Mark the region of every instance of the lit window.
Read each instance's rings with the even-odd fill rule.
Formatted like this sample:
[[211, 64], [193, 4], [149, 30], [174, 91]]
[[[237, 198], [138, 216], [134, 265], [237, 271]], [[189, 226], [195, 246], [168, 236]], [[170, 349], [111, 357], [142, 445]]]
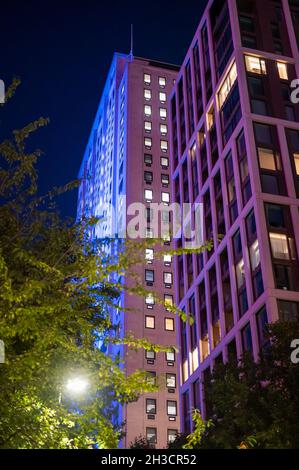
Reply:
[[169, 163], [168, 157], [161, 157], [161, 166], [166, 169], [167, 167], [168, 169]]
[[165, 318], [165, 330], [170, 331], [174, 331], [174, 319], [170, 318]]
[[144, 192], [146, 201], [148, 201], [148, 202], [153, 200], [153, 191], [148, 189], [147, 190], [146, 188]]
[[146, 269], [145, 272], [145, 279], [147, 282], [151, 282], [151, 284], [154, 280], [154, 271], [152, 270]]
[[155, 327], [155, 317], [151, 316], [146, 316], [145, 319], [145, 327], [150, 329], [154, 329]]
[[271, 233], [269, 234], [273, 257], [279, 259], [290, 259], [289, 251], [288, 247], [287, 236], [282, 234], [275, 233]]
[[166, 86], [166, 78], [164, 77], [159, 77], [159, 86], [162, 88]]
[[162, 151], [163, 152], [167, 152], [168, 148], [168, 142], [164, 140], [161, 140], [160, 143], [160, 147]]
[[144, 73], [144, 82], [146, 85], [150, 85], [151, 81], [151, 75], [146, 73]]
[[146, 148], [151, 149], [152, 145], [152, 139], [147, 137], [144, 139], [144, 144]]
[[144, 124], [144, 128], [145, 132], [151, 132], [152, 128], [152, 123], [149, 121], [145, 121]]
[[164, 297], [164, 304], [166, 308], [167, 310], [168, 308], [173, 306], [173, 296], [168, 294], [165, 294]]
[[163, 260], [164, 264], [169, 264], [167, 265], [171, 264], [172, 260], [172, 256], [168, 254], [164, 254], [163, 256]]
[[167, 126], [166, 124], [160, 124], [160, 131], [161, 135], [166, 135], [168, 131]]
[[167, 373], [166, 376], [166, 387], [169, 388], [176, 388], [176, 376], [175, 374], [171, 374]]
[[152, 293], [148, 293], [145, 298], [145, 301], [146, 305], [154, 305], [155, 301], [154, 303], [154, 297]]
[[166, 353], [166, 361], [169, 362], [175, 362], [175, 352], [173, 351], [169, 351], [167, 352]]
[[163, 120], [165, 120], [167, 116], [167, 110], [164, 108], [160, 108], [159, 115], [160, 113], [160, 118]]
[[154, 250], [149, 248], [148, 247], [145, 251], [145, 258], [147, 262], [152, 262], [154, 258]]
[[151, 98], [151, 90], [147, 89], [144, 89], [144, 96], [145, 100], [150, 100]]
[[174, 429], [168, 429], [167, 433], [167, 437], [168, 443], [172, 443], [176, 440], [178, 433], [178, 431]]
[[163, 92], [159, 92], [159, 99], [161, 103], [165, 103], [166, 101], [166, 93]]
[[161, 177], [161, 181], [162, 185], [168, 185], [169, 183], [169, 176], [166, 174], [162, 174]]
[[162, 202], [166, 204], [169, 204], [170, 200], [170, 193], [166, 192], [162, 192]]
[[296, 173], [298, 176], [299, 174], [299, 153], [294, 153], [293, 156], [295, 165]]
[[260, 259], [259, 244], [257, 239], [251, 246], [250, 249], [250, 254], [251, 266], [253, 271], [259, 266], [260, 262]]
[[156, 401], [155, 399], [151, 399], [147, 398], [146, 401], [146, 413], [149, 414], [156, 414]]
[[265, 148], [258, 148], [259, 160], [260, 164], [260, 168], [269, 170], [276, 171], [275, 155], [274, 154], [273, 150]]
[[167, 400], [167, 414], [170, 416], [176, 416], [177, 414], [177, 402], [172, 400]]
[[237, 78], [237, 73], [236, 64], [234, 63], [229, 72], [222, 86], [221, 87], [218, 95], [219, 99], [219, 104], [221, 108], [222, 106], [234, 84]]
[[172, 273], [168, 272], [164, 272], [163, 274], [164, 284], [169, 285], [173, 284], [172, 283]]
[[150, 105], [144, 105], [144, 112], [145, 116], [151, 116], [152, 113], [152, 109]]
[[244, 261], [243, 259], [237, 264], [236, 268], [237, 284], [238, 288], [242, 287], [245, 282], [245, 274], [244, 265]]
[[145, 354], [146, 359], [151, 360], [155, 360], [156, 355], [155, 351], [151, 350], [147, 350], [146, 349]]
[[157, 443], [157, 429], [155, 428], [146, 428], [146, 438], [148, 442], [148, 443], [153, 444]]
[[277, 61], [277, 66], [280, 79], [284, 80], [288, 80], [288, 76], [287, 65], [286, 63], [278, 62]]
[[261, 59], [257, 57], [249, 56], [245, 56], [246, 68], [248, 72], [259, 74], [265, 74], [267, 73], [266, 69], [266, 65], [265, 60]]

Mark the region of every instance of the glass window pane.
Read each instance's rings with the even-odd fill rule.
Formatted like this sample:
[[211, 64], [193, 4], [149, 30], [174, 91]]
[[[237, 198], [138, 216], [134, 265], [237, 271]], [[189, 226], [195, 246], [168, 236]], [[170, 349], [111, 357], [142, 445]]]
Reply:
[[174, 319], [170, 318], [165, 318], [165, 330], [170, 331], [174, 331]]
[[154, 329], [155, 327], [155, 317], [150, 316], [146, 316], [146, 322], [145, 324], [146, 328]]
[[275, 157], [274, 153], [271, 149], [263, 148], [258, 148], [259, 160], [260, 164], [260, 168], [269, 170], [276, 171]]
[[273, 257], [279, 259], [290, 259], [289, 251], [288, 247], [287, 236], [282, 234], [275, 233], [271, 233], [269, 234]]

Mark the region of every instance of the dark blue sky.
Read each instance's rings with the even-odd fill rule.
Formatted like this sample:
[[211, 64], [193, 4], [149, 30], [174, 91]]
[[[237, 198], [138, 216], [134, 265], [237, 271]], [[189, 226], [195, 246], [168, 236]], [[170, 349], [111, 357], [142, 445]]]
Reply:
[[[178, 64], [182, 62], [205, 6], [206, 0], [121, 0], [100, 1], [92, 0], [35, 0], [17, 1], [1, 2], [0, 55], [0, 77], [7, 85], [15, 75], [21, 78], [22, 84], [14, 98], [0, 113], [0, 140], [8, 136], [10, 130], [21, 127], [41, 116], [50, 117], [50, 124], [30, 140], [31, 144], [42, 149], [45, 153], [39, 164], [41, 191], [45, 191], [54, 186], [58, 186], [76, 178], [78, 170], [112, 57], [114, 51], [129, 53], [130, 41], [130, 24], [134, 23], [134, 51], [136, 55]], [[74, 192], [60, 199], [59, 204], [64, 215], [75, 215], [77, 194]]]

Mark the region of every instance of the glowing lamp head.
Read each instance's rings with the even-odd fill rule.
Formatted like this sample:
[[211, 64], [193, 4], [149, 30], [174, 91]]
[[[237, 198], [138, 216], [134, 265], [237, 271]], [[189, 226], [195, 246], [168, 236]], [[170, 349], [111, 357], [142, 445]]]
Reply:
[[69, 379], [66, 384], [66, 388], [69, 393], [79, 395], [85, 392], [88, 387], [88, 383], [86, 379], [78, 377]]

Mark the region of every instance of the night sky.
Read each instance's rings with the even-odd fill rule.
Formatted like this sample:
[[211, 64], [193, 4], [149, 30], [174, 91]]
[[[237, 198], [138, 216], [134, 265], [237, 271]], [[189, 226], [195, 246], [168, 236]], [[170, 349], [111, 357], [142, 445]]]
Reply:
[[[134, 24], [134, 55], [177, 64], [181, 64], [197, 26], [206, 2], [202, 0], [173, 1], [169, 0], [125, 0], [121, 1], [69, 0], [35, 0], [17, 1], [1, 2], [0, 55], [0, 78], [8, 85], [15, 75], [23, 80], [14, 98], [0, 112], [0, 140], [9, 136], [11, 130], [22, 127], [40, 116], [50, 117], [50, 124], [30, 139], [29, 149], [38, 147], [45, 151], [39, 165], [41, 191], [45, 192], [52, 187], [64, 184], [76, 178], [108, 70], [114, 51], [128, 53], [130, 46], [130, 23]], [[77, 195], [75, 191], [58, 200], [63, 215], [75, 216]]]

